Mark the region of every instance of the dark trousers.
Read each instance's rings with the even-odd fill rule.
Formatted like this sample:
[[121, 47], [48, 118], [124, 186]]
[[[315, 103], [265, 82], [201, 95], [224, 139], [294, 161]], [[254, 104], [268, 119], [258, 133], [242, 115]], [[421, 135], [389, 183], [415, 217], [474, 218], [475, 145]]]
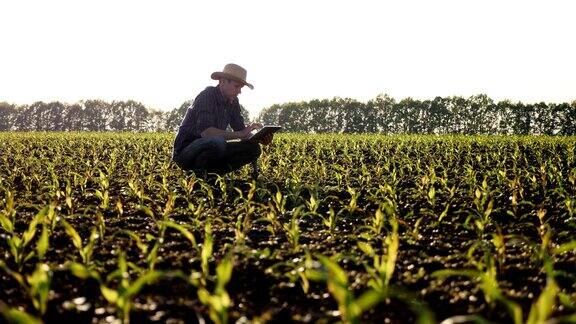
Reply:
[[208, 138], [201, 138], [194, 141], [179, 152], [174, 154], [173, 161], [184, 170], [190, 170], [199, 172], [216, 173], [221, 175], [238, 169], [249, 163], [253, 163], [255, 173], [257, 172], [256, 161], [261, 152], [259, 144], [245, 141], [235, 142], [228, 142], [221, 138], [214, 137]]

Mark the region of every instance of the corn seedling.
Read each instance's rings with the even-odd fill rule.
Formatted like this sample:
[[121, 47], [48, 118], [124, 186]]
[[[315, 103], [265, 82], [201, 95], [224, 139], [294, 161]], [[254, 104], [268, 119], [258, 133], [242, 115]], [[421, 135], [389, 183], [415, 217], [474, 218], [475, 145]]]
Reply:
[[318, 258], [324, 267], [323, 271], [307, 269], [307, 277], [313, 280], [326, 282], [328, 290], [338, 304], [338, 313], [344, 322], [349, 323], [360, 323], [360, 317], [364, 311], [368, 310], [382, 300], [382, 295], [377, 291], [371, 289], [363, 293], [360, 297], [356, 298], [349, 287], [347, 274], [338, 264], [337, 262], [320, 254]]
[[228, 323], [228, 309], [231, 305], [231, 300], [227, 292], [225, 287], [232, 277], [233, 265], [232, 257], [229, 255], [221, 261], [216, 267], [216, 280], [214, 290], [211, 294], [205, 285], [200, 286], [198, 289], [198, 295], [200, 302], [209, 307], [209, 316], [214, 323], [223, 324]]
[[40, 319], [24, 311], [20, 310], [16, 308], [12, 308], [8, 306], [2, 301], [0, 299], [0, 313], [6, 322], [11, 323], [15, 323], [40, 324], [44, 323]]
[[116, 290], [105, 284], [100, 284], [100, 289], [103, 297], [110, 303], [115, 305], [119, 319], [121, 319], [122, 323], [130, 323], [130, 313], [134, 297], [135, 297], [144, 286], [152, 284], [167, 275], [163, 271], [151, 270], [142, 272], [139, 277], [132, 281], [131, 280], [128, 270], [128, 264], [125, 259], [124, 252], [119, 251], [118, 268], [112, 274], [108, 276], [107, 281], [119, 280]]
[[367, 255], [373, 258], [372, 264], [364, 264], [368, 272], [373, 278], [368, 281], [368, 285], [377, 291], [383, 296], [388, 296], [389, 285], [396, 266], [396, 262], [398, 254], [399, 246], [398, 223], [393, 216], [389, 221], [393, 231], [384, 239], [383, 249], [387, 250], [386, 254], [378, 255], [374, 250], [370, 244], [362, 242], [358, 242], [359, 248]]
[[297, 251], [299, 248], [300, 229], [299, 226], [299, 217], [301, 208], [300, 206], [296, 208], [290, 213], [292, 213], [290, 221], [288, 224], [284, 224], [282, 225], [288, 239], [291, 244], [293, 251]]
[[28, 228], [20, 235], [14, 232], [11, 233], [8, 237], [8, 242], [9, 250], [18, 269], [18, 271], [21, 271], [24, 265], [24, 263], [34, 256], [35, 252], [34, 250], [28, 251], [27, 247], [32, 241], [36, 234], [37, 225], [44, 221], [46, 209], [46, 207], [36, 214], [36, 215], [28, 225]]
[[82, 263], [88, 267], [92, 267], [92, 256], [97, 239], [98, 241], [99, 235], [96, 227], [92, 228], [91, 233], [89, 237], [88, 242], [84, 245], [82, 240], [80, 236], [73, 226], [66, 221], [62, 219], [62, 224], [67, 234], [71, 239], [74, 246], [78, 252], [82, 260]]
[[490, 254], [485, 254], [486, 263], [484, 266], [484, 271], [476, 270], [456, 270], [448, 269], [436, 271], [432, 273], [432, 277], [441, 278], [452, 276], [462, 276], [481, 281], [480, 282], [480, 287], [484, 295], [485, 300], [492, 306], [497, 302], [502, 303], [506, 308], [515, 324], [522, 324], [522, 308], [515, 302], [506, 298], [502, 292], [499, 286], [496, 267]]
[[48, 265], [40, 263], [36, 265], [35, 271], [29, 275], [23, 275], [18, 272], [14, 271], [7, 267], [5, 263], [0, 259], [0, 268], [18, 282], [20, 286], [27, 294], [31, 300], [34, 307], [42, 316], [46, 311], [52, 273]]

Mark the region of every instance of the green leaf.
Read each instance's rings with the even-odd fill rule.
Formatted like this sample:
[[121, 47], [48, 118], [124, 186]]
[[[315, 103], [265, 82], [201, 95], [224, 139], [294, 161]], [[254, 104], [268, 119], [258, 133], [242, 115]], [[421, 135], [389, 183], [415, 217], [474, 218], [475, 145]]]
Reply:
[[358, 299], [354, 301], [353, 308], [355, 312], [354, 316], [359, 316], [365, 311], [371, 308], [378, 303], [383, 300], [382, 295], [375, 290], [371, 289], [361, 295]]
[[49, 238], [47, 226], [43, 224], [42, 228], [42, 232], [39, 239], [38, 238], [37, 247], [37, 251], [39, 259], [43, 259], [46, 252], [47, 252], [49, 245]]
[[14, 230], [12, 220], [11, 222], [10, 218], [5, 215], [4, 212], [0, 212], [0, 224], [4, 230], [5, 230], [9, 233], [13, 233]]
[[347, 284], [348, 278], [347, 280], [347, 276], [345, 272], [336, 262], [329, 258], [323, 256], [319, 256], [319, 258], [322, 264], [327, 268], [328, 272], [328, 279], [343, 284]]
[[148, 272], [129, 285], [123, 295], [130, 298], [135, 295], [146, 285], [152, 284], [156, 281], [163, 276], [163, 272], [154, 270]]
[[526, 324], [533, 324], [544, 323], [549, 318], [553, 311], [555, 305], [556, 297], [559, 291], [559, 288], [552, 278], [547, 279], [547, 285], [541, 293], [537, 301], [532, 305]]
[[151, 235], [153, 234], [147, 233], [145, 236], [148, 241], [154, 241], [156, 239], [155, 236]]
[[217, 279], [217, 286], [222, 289], [224, 288], [224, 287], [229, 281], [231, 277], [233, 268], [233, 263], [229, 256], [224, 259], [218, 265], [216, 269]]
[[39, 264], [34, 272], [29, 276], [27, 276], [27, 281], [30, 286], [30, 295], [31, 295], [34, 307], [42, 314], [45, 313], [47, 304], [50, 287], [50, 267], [46, 264]]
[[432, 186], [431, 186], [428, 193], [428, 197], [430, 200], [434, 200], [436, 191], [435, 192], [435, 188]]
[[116, 304], [117, 300], [118, 302], [118, 296], [119, 298], [118, 292], [105, 286], [106, 285], [101, 285], [100, 288], [102, 295], [109, 303]]
[[555, 254], [561, 254], [567, 252], [576, 250], [576, 239], [575, 241], [571, 241], [563, 244], [556, 248], [553, 252]]
[[10, 308], [6, 309], [2, 309], [2, 314], [4, 318], [8, 323], [21, 324], [42, 324], [43, 322], [39, 319], [23, 311], [19, 310], [15, 308]]
[[485, 217], [489, 217], [493, 210], [493, 200], [490, 200], [487, 207], [486, 206], [485, 214], [484, 212]]
[[[146, 254], [148, 250], [148, 246], [142, 242], [142, 241], [138, 235], [132, 231], [128, 230], [123, 230], [122, 233], [127, 235], [133, 240], [134, 240], [137, 246], [143, 254]], [[147, 234], [145, 235], [149, 235], [151, 234]]]
[[144, 205], [138, 205], [137, 208], [140, 211], [144, 212], [145, 214], [153, 219], [155, 219], [154, 213], [153, 213], [152, 209]]
[[177, 230], [185, 237], [190, 241], [192, 245], [195, 249], [198, 247], [194, 235], [183, 226], [171, 221], [165, 221], [164, 223], [167, 227], [172, 228]]
[[93, 270], [88, 269], [88, 268], [81, 264], [77, 263], [72, 263], [68, 265], [68, 269], [70, 270], [73, 275], [81, 279], [84, 279], [93, 278], [99, 281], [100, 281], [100, 277], [98, 273]]
[[371, 257], [375, 256], [375, 252], [372, 246], [368, 243], [358, 241], [357, 244], [360, 249], [366, 254]]
[[77, 251], [82, 251], [83, 245], [82, 246], [82, 241], [79, 235], [75, 229], [66, 221], [62, 218], [62, 224], [64, 227], [66, 232], [72, 240], [73, 245], [79, 250]]
[[27, 230], [23, 233], [22, 238], [23, 242], [23, 246], [27, 246], [29, 243], [34, 237], [36, 232], [36, 228], [38, 223], [38, 219], [39, 218], [35, 217], [34, 218], [30, 223]]
[[563, 306], [567, 307], [571, 309], [572, 309], [576, 308], [576, 300], [573, 300], [568, 294], [560, 292], [558, 296], [559, 299]]

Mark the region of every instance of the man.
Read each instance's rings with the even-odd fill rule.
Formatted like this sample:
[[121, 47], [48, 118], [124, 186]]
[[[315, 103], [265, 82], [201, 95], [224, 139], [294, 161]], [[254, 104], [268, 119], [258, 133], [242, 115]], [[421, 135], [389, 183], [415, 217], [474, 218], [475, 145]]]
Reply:
[[[187, 111], [174, 142], [173, 153], [173, 161], [184, 170], [191, 170], [199, 174], [215, 173], [222, 174], [236, 170], [251, 162], [253, 166], [253, 177], [257, 176], [256, 162], [261, 152], [259, 143], [246, 140], [250, 135], [252, 131], [263, 126], [257, 122], [245, 126], [238, 98], [242, 88], [246, 86], [253, 90], [252, 85], [246, 81], [247, 70], [236, 64], [227, 64], [221, 72], [212, 72], [211, 79], [220, 81], [216, 87], [209, 86], [198, 95]], [[261, 143], [268, 145], [272, 140], [272, 135], [264, 138]], [[226, 129], [230, 124], [232, 131]], [[229, 141], [239, 139], [241, 141]]]

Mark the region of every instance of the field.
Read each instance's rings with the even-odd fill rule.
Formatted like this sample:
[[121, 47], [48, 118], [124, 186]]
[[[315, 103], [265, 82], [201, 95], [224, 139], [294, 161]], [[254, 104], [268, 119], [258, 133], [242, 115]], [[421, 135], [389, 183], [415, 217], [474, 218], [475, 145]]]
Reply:
[[170, 162], [173, 134], [85, 133], [0, 133], [0, 309], [5, 321], [89, 323], [123, 321], [136, 323], [159, 322], [294, 322], [463, 323], [555, 323], [576, 321], [576, 137], [506, 137], [319, 135], [280, 134], [260, 157], [260, 178], [252, 182], [248, 168], [208, 182], [180, 170]]

